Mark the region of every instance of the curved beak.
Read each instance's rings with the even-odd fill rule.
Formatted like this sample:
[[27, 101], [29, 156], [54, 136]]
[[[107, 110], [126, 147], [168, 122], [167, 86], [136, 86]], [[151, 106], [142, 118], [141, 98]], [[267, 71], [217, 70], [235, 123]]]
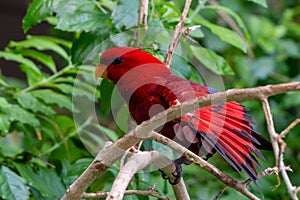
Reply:
[[96, 66], [95, 73], [95, 77], [97, 82], [99, 78], [108, 78], [107, 75], [107, 69], [106, 71], [107, 66], [106, 65], [99, 64]]

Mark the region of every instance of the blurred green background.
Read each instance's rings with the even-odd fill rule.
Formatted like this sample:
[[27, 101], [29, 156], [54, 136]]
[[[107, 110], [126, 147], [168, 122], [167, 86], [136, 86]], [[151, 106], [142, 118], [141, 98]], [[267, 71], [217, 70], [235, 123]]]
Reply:
[[[127, 124], [126, 106], [117, 101], [111, 106], [111, 94], [113, 87], [109, 81], [103, 81], [96, 86], [93, 64], [97, 63], [99, 53], [109, 46], [116, 46], [120, 45], [137, 46], [135, 30], [138, 25], [139, 0], [79, 0], [34, 0], [30, 2], [14, 3], [6, 1], [1, 1], [1, 15], [0, 83], [0, 199], [59, 199], [64, 193], [66, 189], [81, 173], [93, 159], [93, 154], [107, 139], [115, 140], [123, 134]], [[215, 87], [219, 89], [242, 88], [296, 81], [300, 81], [300, 2], [296, 0], [271, 0], [267, 2], [260, 0], [245, 1], [237, 0], [223, 0], [218, 2], [220, 6], [210, 6], [207, 1], [193, 1], [189, 13], [185, 26], [202, 25], [198, 30], [190, 32], [190, 37], [202, 46], [185, 46], [187, 61], [175, 55], [171, 68], [175, 73], [190, 80]], [[183, 176], [192, 199], [213, 199], [224, 186], [221, 182], [197, 166], [184, 166]], [[173, 30], [179, 20], [185, 1], [149, 0], [149, 10], [148, 23], [151, 30], [167, 28]], [[277, 133], [281, 132], [294, 120], [300, 116], [300, 96], [298, 91], [274, 96], [269, 99]], [[289, 173], [293, 185], [300, 185], [300, 127], [298, 124], [285, 138], [287, 145], [284, 162], [292, 167], [294, 173]], [[145, 190], [155, 184], [159, 192], [173, 199], [174, 195], [169, 184], [161, 178], [158, 170], [146, 170], [135, 177], [128, 188]], [[290, 199], [284, 183], [275, 189], [277, 178], [273, 175], [261, 178], [258, 182], [259, 190], [253, 183], [250, 190], [260, 197], [259, 188], [266, 199]], [[260, 101], [247, 101], [242, 103], [248, 107], [255, 122], [255, 128], [268, 139], [267, 127]], [[87, 192], [108, 191], [118, 171], [119, 163], [115, 163], [111, 168], [97, 179]], [[152, 37], [150, 42], [146, 42], [141, 46], [162, 60], [165, 52], [161, 49], [169, 44], [168, 37]], [[236, 179], [242, 181], [247, 177], [236, 173], [219, 155], [215, 155], [210, 162]], [[96, 104], [97, 121], [93, 121], [83, 114], [71, 97], [78, 99], [78, 103], [87, 102]], [[240, 31], [240, 35], [217, 14], [220, 10], [225, 12], [235, 23]], [[220, 199], [247, 199], [232, 189], [227, 189]], [[275, 166], [272, 152], [263, 152], [267, 161], [260, 161], [263, 168]], [[210, 77], [222, 77], [224, 85], [211, 85]], [[126, 196], [125, 199], [155, 199], [151, 197], [138, 196]], [[146, 141], [143, 148], [160, 146], [150, 141]], [[118, 124], [114, 122], [111, 110], [117, 110], [116, 116]], [[192, 66], [192, 60], [199, 64], [197, 68], [201, 74]], [[79, 137], [78, 124], [83, 126], [80, 132], [85, 137]], [[249, 48], [244, 44], [246, 39]]]

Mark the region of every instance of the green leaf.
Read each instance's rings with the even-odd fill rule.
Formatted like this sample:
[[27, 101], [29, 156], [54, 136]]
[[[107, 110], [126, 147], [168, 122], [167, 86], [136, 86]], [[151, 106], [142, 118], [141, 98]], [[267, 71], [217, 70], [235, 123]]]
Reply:
[[125, 0], [120, 0], [117, 5], [114, 9], [112, 15], [112, 20], [115, 25], [115, 26], [117, 29], [121, 29], [124, 25], [126, 28], [129, 28], [137, 26], [138, 22], [138, 13], [139, 1], [137, 0], [133, 0], [129, 1]]
[[225, 12], [229, 15], [234, 18], [237, 23], [244, 33], [245, 36], [250, 46], [251, 43], [251, 40], [250, 35], [246, 26], [242, 19], [241, 19], [239, 15], [238, 15], [233, 11], [227, 7], [221, 6], [206, 6], [202, 9], [204, 9], [221, 10]]
[[34, 85], [39, 82], [43, 79], [43, 76], [39, 74], [35, 73], [35, 71], [34, 71], [29, 67], [25, 65], [21, 64], [20, 67], [20, 68], [26, 75], [27, 80], [29, 85], [30, 86]]
[[64, 46], [69, 49], [71, 49], [72, 45], [72, 41], [71, 43], [70, 41], [55, 37], [49, 36], [45, 36], [41, 35], [37, 36], [36, 35], [34, 36], [30, 36], [33, 37], [37, 39], [43, 40], [57, 44]]
[[94, 86], [85, 82], [80, 81], [76, 81], [75, 86], [74, 84], [73, 96], [85, 96], [90, 100], [94, 102], [95, 101], [96, 101], [95, 97], [95, 93], [97, 92]]
[[235, 32], [226, 28], [213, 24], [209, 22], [203, 18], [199, 15], [197, 15], [194, 19], [195, 22], [202, 25], [207, 27], [216, 35], [222, 40], [240, 49], [244, 52], [248, 51], [247, 50], [245, 43], [241, 37]]
[[74, 78], [70, 76], [65, 76], [67, 77], [59, 77], [53, 80], [54, 83], [69, 83], [73, 85], [75, 80], [74, 79]]
[[[5, 134], [8, 133], [10, 126], [10, 121], [9, 117], [5, 114], [4, 115], [1, 111], [0, 114], [0, 133], [3, 133]], [[6, 110], [10, 108], [12, 105], [8, 103], [6, 99], [2, 97], [0, 97], [0, 109], [1, 107], [0, 111], [2, 110]], [[4, 134], [2, 134], [0, 134], [2, 135]]]
[[103, 26], [103, 23], [107, 17], [107, 16], [100, 12], [97, 8], [94, 2], [89, 0], [81, 1], [65, 0], [67, 1], [61, 1], [59, 5], [58, 4], [57, 14], [59, 18], [58, 24], [57, 24], [56, 28], [59, 29], [66, 31], [72, 31], [77, 32], [82, 31], [86, 31], [86, 32], [95, 30]]
[[67, 94], [71, 94], [73, 91], [73, 86], [69, 84], [62, 83], [56, 84], [51, 83], [47, 84], [44, 86], [54, 88], [59, 90], [63, 93]]
[[212, 51], [208, 49], [198, 46], [191, 46], [191, 48], [193, 52], [195, 57], [204, 65], [209, 69], [215, 73], [221, 75], [233, 75], [234, 73], [229, 65], [225, 59], [224, 61], [224, 58], [218, 55]]
[[0, 133], [4, 133], [2, 134], [0, 134], [0, 135], [4, 135], [8, 133], [9, 131], [10, 125], [10, 123], [11, 125], [10, 120], [7, 115], [6, 115], [2, 113], [0, 113]]
[[84, 33], [86, 32], [81, 33], [78, 39], [74, 41], [71, 51], [71, 53], [72, 63], [77, 64], [82, 64], [84, 61], [89, 60], [94, 61], [95, 59], [99, 59], [99, 52], [103, 52], [100, 48], [101, 48], [100, 43], [102, 42], [103, 38], [106, 38], [107, 33], [106, 31], [102, 31], [98, 33]]
[[8, 103], [6, 99], [4, 97], [0, 97], [0, 108], [8, 108], [12, 106], [12, 105]]
[[0, 58], [3, 58], [10, 61], [13, 61], [23, 64], [29, 68], [35, 73], [40, 75], [41, 73], [40, 69], [35, 65], [35, 63], [28, 59], [23, 57], [22, 55], [19, 55], [12, 52], [6, 52], [0, 51]]
[[14, 163], [14, 164], [19, 172], [25, 179], [28, 183], [38, 190], [43, 196], [48, 197], [54, 199], [60, 199], [64, 193], [65, 189], [60, 179], [56, 173], [52, 170], [48, 168], [37, 166], [35, 168], [35, 172], [33, 169], [26, 165], [17, 163]]
[[67, 96], [60, 94], [48, 89], [43, 89], [45, 90], [35, 90], [31, 92], [32, 95], [37, 98], [49, 104], [55, 104], [62, 108], [65, 108], [71, 111], [72, 111], [72, 104], [71, 100]]
[[6, 87], [9, 85], [1, 78], [0, 79], [0, 85]]
[[18, 96], [17, 100], [20, 105], [24, 108], [32, 110], [34, 112], [41, 112], [42, 114], [49, 115], [55, 114], [55, 112], [51, 107], [47, 106], [42, 103], [31, 94], [29, 93], [22, 93]]
[[66, 171], [67, 169], [65, 181], [67, 184], [68, 185], [72, 184], [76, 179], [77, 177], [81, 175], [84, 170], [92, 163], [92, 159], [88, 158], [79, 158], [81, 159], [74, 161], [76, 162], [71, 165], [67, 166]]
[[65, 59], [68, 60], [69, 57], [66, 51], [60, 46], [56, 43], [52, 41], [47, 40], [38, 36], [32, 36], [28, 35], [26, 40], [17, 42], [15, 41], [11, 41], [8, 46], [11, 48], [14, 47], [18, 49], [27, 48], [35, 48], [39, 50], [49, 50], [54, 52], [58, 54]]
[[[100, 109], [101, 115], [106, 117], [110, 115], [111, 114], [112, 98], [112, 93], [114, 89], [114, 86], [112, 82], [106, 79], [103, 79], [98, 87], [98, 88], [102, 95], [101, 96], [101, 100]], [[115, 100], [117, 100], [116, 98]]]
[[23, 49], [25, 50], [19, 50], [13, 51], [17, 54], [21, 54], [21, 55], [33, 58], [42, 63], [47, 67], [54, 73], [56, 73], [57, 72], [55, 63], [53, 59], [50, 55], [45, 54], [35, 50], [27, 49]]
[[[26, 142], [26, 137], [28, 140], [30, 136], [28, 135], [25, 136], [23, 132], [18, 132], [14, 131], [7, 134], [2, 138], [0, 140], [0, 149], [1, 155], [2, 155], [7, 158], [11, 158], [14, 159], [17, 157], [23, 157], [21, 154], [26, 150], [30, 148], [31, 145]], [[31, 137], [30, 140], [32, 139]]]
[[4, 166], [2, 166], [0, 172], [0, 186], [1, 184], [0, 190], [1, 198], [11, 200], [25, 200], [29, 199], [29, 187], [26, 186], [25, 181], [24, 179], [8, 168]]
[[26, 32], [33, 26], [39, 23], [44, 20], [48, 17], [52, 15], [52, 12], [55, 6], [59, 0], [33, 0], [31, 4], [29, 6], [26, 13], [25, 17], [23, 18], [22, 25], [23, 30]]
[[21, 123], [25, 124], [29, 124], [33, 126], [39, 126], [39, 120], [35, 118], [35, 115], [31, 113], [17, 105], [12, 105], [9, 109], [5, 110], [5, 114], [6, 113], [9, 115], [10, 119], [10, 121], [19, 121]]
[[260, 5], [266, 8], [268, 7], [267, 2], [266, 0], [249, 0], [247, 1], [251, 1]]
[[254, 63], [253, 61], [252, 71], [253, 77], [259, 79], [265, 79], [274, 71], [276, 64], [274, 60], [274, 58], [270, 57], [264, 57], [257, 59]]
[[92, 124], [93, 127], [97, 128], [100, 132], [106, 136], [112, 141], [116, 141], [118, 139], [118, 135], [114, 132], [116, 131], [114, 131], [99, 124]]
[[190, 77], [191, 71], [191, 67], [187, 61], [181, 57], [176, 54], [175, 53], [172, 59], [171, 70], [177, 75], [181, 77], [183, 77], [187, 79]]

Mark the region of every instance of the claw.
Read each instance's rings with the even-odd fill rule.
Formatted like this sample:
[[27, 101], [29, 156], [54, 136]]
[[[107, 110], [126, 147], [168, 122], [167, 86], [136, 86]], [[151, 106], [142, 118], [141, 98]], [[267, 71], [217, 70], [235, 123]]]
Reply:
[[159, 171], [163, 179], [168, 180], [170, 178], [162, 171], [164, 170], [159, 169]]
[[181, 165], [186, 162], [186, 159], [182, 158], [177, 158], [179, 159], [174, 160], [175, 168], [176, 168], [174, 172], [172, 174], [173, 178], [168, 177], [160, 168], [159, 170], [163, 179], [168, 180], [170, 184], [175, 185], [179, 183], [181, 178], [182, 178], [182, 167]]

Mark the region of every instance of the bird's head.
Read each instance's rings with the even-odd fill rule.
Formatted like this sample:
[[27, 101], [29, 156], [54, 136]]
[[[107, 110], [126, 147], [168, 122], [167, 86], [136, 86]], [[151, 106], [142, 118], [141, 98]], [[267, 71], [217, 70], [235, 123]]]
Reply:
[[127, 47], [116, 47], [107, 50], [101, 55], [100, 60], [100, 64], [97, 65], [95, 73], [97, 81], [99, 77], [106, 78], [110, 80], [115, 84], [126, 74], [126, 80], [130, 81], [134, 80], [135, 81], [139, 80], [142, 81], [148, 78], [164, 74], [165, 73], [170, 73], [170, 71], [165, 64], [155, 57], [148, 53], [142, 50], [137, 48]]

